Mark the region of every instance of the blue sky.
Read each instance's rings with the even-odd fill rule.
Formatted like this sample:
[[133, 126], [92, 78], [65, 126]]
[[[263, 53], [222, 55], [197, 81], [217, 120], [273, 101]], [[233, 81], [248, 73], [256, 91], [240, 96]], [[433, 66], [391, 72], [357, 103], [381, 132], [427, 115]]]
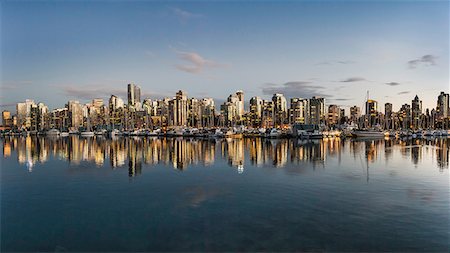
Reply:
[[70, 98], [86, 102], [95, 97], [108, 98], [111, 93], [126, 99], [126, 83], [134, 82], [142, 87], [143, 94], [153, 99], [173, 95], [179, 89], [187, 90], [189, 97], [213, 97], [219, 102], [238, 89], [244, 90], [247, 102], [251, 96], [270, 97], [273, 92], [282, 92], [288, 97], [310, 97], [314, 95], [326, 96], [327, 104], [336, 104], [346, 107], [354, 105], [362, 106], [368, 89], [372, 98], [378, 100], [381, 106], [387, 101], [392, 102], [396, 110], [404, 103], [409, 103], [417, 93], [426, 107], [434, 107], [440, 91], [449, 91], [449, 1], [349, 1], [217, 2], [199, 1], [195, 2], [119, 1], [1, 1], [1, 27], [2, 77], [1, 102], [3, 109], [14, 103], [30, 98], [48, 104], [50, 108], [62, 107]]

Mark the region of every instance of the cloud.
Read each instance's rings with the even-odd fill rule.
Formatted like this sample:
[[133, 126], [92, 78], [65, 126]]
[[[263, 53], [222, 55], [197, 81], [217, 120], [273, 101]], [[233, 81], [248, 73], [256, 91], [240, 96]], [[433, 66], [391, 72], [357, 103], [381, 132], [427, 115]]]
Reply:
[[184, 10], [183, 9], [174, 7], [175, 8], [171, 8], [172, 13], [177, 17], [182, 24], [184, 24], [188, 22], [190, 20], [195, 18], [199, 18], [203, 17], [203, 15], [194, 13]]
[[408, 61], [408, 66], [410, 69], [414, 69], [419, 66], [432, 66], [436, 65], [436, 60], [438, 57], [431, 55], [425, 55], [421, 57], [413, 60]]
[[265, 84], [262, 88], [262, 93], [266, 95], [272, 95], [276, 93], [281, 93], [289, 97], [296, 97], [309, 98], [315, 96], [328, 97], [329, 95], [323, 93], [324, 88], [323, 86], [315, 85], [311, 82], [301, 81], [291, 81], [293, 82], [288, 82], [280, 85], [276, 84], [270, 83]]
[[336, 99], [331, 99], [329, 100], [340, 101], [349, 101], [353, 99], [345, 98], [334, 98]]
[[351, 77], [344, 80], [339, 81], [341, 82], [355, 82], [364, 81], [368, 81], [364, 78], [360, 77]]
[[26, 86], [30, 85], [34, 82], [27, 80], [22, 80], [20, 81], [3, 81], [0, 86], [1, 89], [4, 90], [11, 90], [20, 88]]
[[397, 82], [389, 82], [384, 84], [391, 86], [397, 86], [401, 84]]
[[408, 94], [411, 92], [409, 91], [403, 91], [398, 93], [397, 94], [397, 95], [401, 95]]
[[[83, 100], [91, 100], [95, 98], [101, 98], [108, 99], [111, 95], [115, 95], [121, 98], [126, 102], [127, 98], [127, 87], [125, 86], [122, 88], [111, 87], [107, 85], [89, 84], [91, 85], [58, 85], [59, 88], [62, 89], [62, 94], [68, 97]], [[147, 92], [143, 91], [141, 86], [141, 100], [148, 97], [155, 98], [171, 97], [173, 94], [171, 95], [167, 93]]]
[[177, 55], [179, 59], [184, 61], [188, 63], [186, 64], [178, 64], [177, 63], [176, 68], [182, 71], [194, 74], [198, 74], [203, 72], [206, 69], [210, 68], [223, 67], [227, 65], [225, 64], [221, 64], [211, 60], [209, 60], [203, 57], [197, 53], [195, 52], [188, 52], [176, 51]]
[[344, 64], [344, 65], [348, 64], [352, 64], [356, 63], [355, 61], [347, 60], [339, 60], [335, 61], [325, 61], [317, 63], [316, 65], [329, 65]]

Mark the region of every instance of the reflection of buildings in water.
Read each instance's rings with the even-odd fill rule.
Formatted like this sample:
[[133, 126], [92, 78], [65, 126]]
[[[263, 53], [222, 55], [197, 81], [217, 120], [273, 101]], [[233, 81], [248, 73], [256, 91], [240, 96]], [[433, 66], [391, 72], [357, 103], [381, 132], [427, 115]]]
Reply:
[[4, 142], [3, 149], [3, 157], [6, 158], [11, 156], [11, 143], [9, 142]]
[[422, 148], [420, 142], [420, 140], [414, 140], [412, 144], [411, 142], [412, 147], [411, 148], [411, 156], [412, 162], [416, 165], [421, 161], [422, 155]]
[[377, 158], [377, 144], [378, 140], [372, 140], [370, 141], [366, 141], [365, 144], [365, 156], [368, 162], [374, 162]]
[[450, 145], [449, 139], [437, 139], [436, 142], [435, 146], [436, 148], [436, 152], [437, 164], [440, 170], [444, 169], [449, 167], [449, 143]]
[[128, 166], [129, 176], [132, 177], [142, 173], [142, 144], [139, 139], [135, 138], [129, 138], [128, 141], [128, 155], [129, 159]]
[[227, 160], [230, 165], [242, 172], [244, 167], [246, 152], [249, 156], [249, 161], [255, 166], [270, 165], [278, 167], [286, 166], [288, 162], [308, 162], [315, 164], [319, 163], [323, 164], [327, 157], [340, 157], [341, 153], [350, 151], [358, 161], [365, 156], [368, 162], [374, 162], [378, 157], [380, 151], [384, 150], [385, 160], [391, 159], [395, 152], [399, 152], [404, 157], [411, 156], [411, 162], [415, 164], [421, 163], [423, 156], [437, 161], [438, 168], [444, 169], [449, 167], [449, 142], [446, 138], [423, 140], [402, 139], [372, 140], [353, 140], [345, 142], [339, 139], [316, 140], [274, 139], [249, 138], [239, 139], [206, 140], [193, 138], [116, 138], [112, 139], [102, 138], [81, 138], [77, 136], [72, 136], [65, 138], [49, 138], [33, 136], [29, 137], [6, 137], [2, 139], [3, 145], [3, 157], [9, 157], [16, 151], [18, 163], [31, 168], [37, 163], [44, 163], [49, 159], [49, 155], [78, 164], [82, 161], [91, 162], [102, 166], [107, 159], [113, 169], [125, 166], [128, 159], [128, 168], [131, 176], [137, 175], [141, 172], [143, 164], [166, 164], [182, 170], [197, 164], [207, 166], [214, 163], [216, 152], [221, 152], [222, 157]]
[[245, 155], [244, 150], [244, 139], [240, 138], [226, 138], [222, 143], [222, 156], [227, 157], [228, 159], [228, 163], [230, 166], [237, 167], [239, 171], [240, 170], [243, 171]]
[[323, 164], [326, 159], [326, 148], [324, 144], [323, 140], [295, 140], [291, 143], [290, 150], [291, 158], [291, 162], [311, 162], [314, 166], [317, 164]]

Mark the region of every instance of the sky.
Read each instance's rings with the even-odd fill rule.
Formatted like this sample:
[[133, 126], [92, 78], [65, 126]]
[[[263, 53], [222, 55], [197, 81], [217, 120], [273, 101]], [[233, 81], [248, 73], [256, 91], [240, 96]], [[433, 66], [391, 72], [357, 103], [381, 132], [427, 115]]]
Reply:
[[28, 98], [48, 105], [50, 109], [64, 107], [68, 100], [78, 100], [84, 103], [98, 97], [108, 99], [112, 93], [126, 99], [127, 84], [133, 82], [142, 87], [142, 98], [148, 97], [152, 99], [174, 96], [176, 90], [185, 90], [191, 98], [213, 97], [219, 104], [237, 90], [243, 90], [247, 102], [253, 95], [268, 99], [275, 93], [284, 93], [287, 98], [321, 96], [326, 97], [326, 104], [336, 104], [348, 109], [352, 105], [363, 107], [368, 91], [370, 98], [379, 101], [379, 110], [384, 110], [384, 103], [391, 102], [397, 111], [403, 103], [410, 103], [416, 94], [423, 100], [423, 108], [434, 108], [440, 91], [449, 92], [449, 1], [231, 1], [181, 1], [1, 1], [1, 80], [0, 109], [15, 110], [15, 104]]

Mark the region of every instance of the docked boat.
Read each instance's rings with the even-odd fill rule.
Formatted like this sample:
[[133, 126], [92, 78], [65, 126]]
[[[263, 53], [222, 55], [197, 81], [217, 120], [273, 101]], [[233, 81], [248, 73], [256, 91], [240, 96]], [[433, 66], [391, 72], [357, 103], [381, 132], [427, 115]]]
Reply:
[[277, 138], [281, 137], [282, 132], [281, 131], [281, 130], [276, 128], [272, 128], [268, 134], [268, 137], [273, 138]]
[[60, 131], [57, 129], [51, 129], [47, 131], [46, 134], [48, 136], [60, 136]]
[[68, 132], [62, 131], [64, 132], [60, 132], [60, 136], [63, 137], [68, 137], [69, 136], [69, 132]]
[[121, 136], [123, 134], [117, 129], [113, 129], [113, 131], [112, 129], [110, 133], [109, 133], [111, 137], [117, 136]]
[[92, 137], [96, 134], [94, 132], [90, 131], [84, 131], [79, 134], [83, 137]]
[[357, 130], [353, 130], [353, 132], [352, 132], [355, 137], [365, 137], [376, 138], [380, 138], [385, 137], [385, 136], [384, 132], [376, 130], [363, 129], [359, 129]]

